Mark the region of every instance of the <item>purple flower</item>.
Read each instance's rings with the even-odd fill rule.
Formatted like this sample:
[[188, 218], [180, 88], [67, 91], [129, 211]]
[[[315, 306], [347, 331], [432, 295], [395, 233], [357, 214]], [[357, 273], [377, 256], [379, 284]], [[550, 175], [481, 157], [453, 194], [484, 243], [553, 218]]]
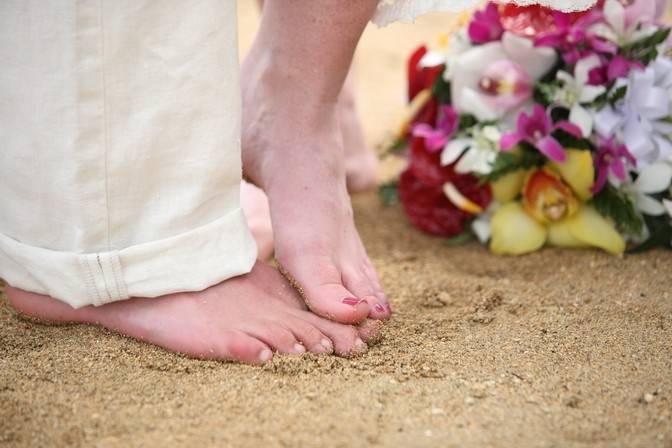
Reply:
[[450, 105], [442, 105], [439, 110], [436, 128], [424, 123], [415, 124], [412, 129], [412, 136], [419, 137], [425, 139], [425, 147], [429, 152], [434, 153], [443, 149], [457, 129], [459, 124], [459, 118], [457, 112]]
[[633, 69], [645, 69], [644, 65], [638, 61], [631, 61], [620, 55], [616, 55], [609, 61], [603, 57], [602, 60], [602, 65], [593, 68], [589, 73], [589, 85], [604, 85], [619, 78], [624, 78], [628, 76], [629, 72]]
[[562, 55], [564, 61], [568, 64], [574, 64], [580, 59], [593, 52], [608, 54], [615, 54], [618, 49], [617, 45], [604, 39], [599, 37], [588, 31], [589, 26], [602, 19], [601, 13], [597, 11], [592, 11], [582, 16], [574, 22], [571, 14], [555, 11], [553, 15], [555, 22], [555, 29], [548, 33], [542, 34], [535, 41], [535, 46], [548, 46], [556, 48]]
[[594, 163], [598, 173], [597, 178], [591, 190], [595, 194], [602, 190], [606, 183], [609, 173], [613, 174], [618, 180], [623, 181], [626, 177], [626, 171], [623, 159], [624, 159], [635, 167], [636, 161], [625, 145], [616, 143], [614, 136], [607, 139], [600, 136], [598, 139], [598, 151], [594, 159]]
[[516, 131], [503, 135], [500, 143], [502, 150], [506, 151], [510, 150], [523, 141], [528, 143], [534, 146], [547, 157], [552, 160], [558, 162], [564, 162], [566, 156], [565, 151], [561, 144], [551, 135], [556, 130], [560, 129], [572, 135], [577, 138], [582, 138], [582, 133], [579, 127], [567, 121], [560, 121], [554, 125], [551, 118], [546, 112], [543, 106], [535, 103], [532, 114], [528, 115], [524, 112], [519, 115], [517, 122]]
[[501, 22], [498, 7], [495, 3], [489, 2], [484, 10], [475, 12], [473, 18], [468, 27], [468, 34], [472, 43], [481, 44], [499, 40], [504, 33], [504, 29]]

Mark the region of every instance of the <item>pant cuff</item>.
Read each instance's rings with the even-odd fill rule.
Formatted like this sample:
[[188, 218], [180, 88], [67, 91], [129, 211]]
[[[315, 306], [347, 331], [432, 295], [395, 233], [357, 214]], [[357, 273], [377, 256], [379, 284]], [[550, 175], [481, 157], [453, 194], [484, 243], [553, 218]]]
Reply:
[[40, 294], [45, 294], [63, 301], [75, 308], [91, 305], [97, 306], [133, 297], [154, 297], [177, 292], [202, 290], [229, 278], [248, 273], [256, 261], [256, 245], [248, 229], [242, 210], [238, 209], [206, 225], [169, 238], [141, 244], [113, 251], [85, 254], [51, 250], [24, 244], [0, 233], [0, 275], [9, 285]]

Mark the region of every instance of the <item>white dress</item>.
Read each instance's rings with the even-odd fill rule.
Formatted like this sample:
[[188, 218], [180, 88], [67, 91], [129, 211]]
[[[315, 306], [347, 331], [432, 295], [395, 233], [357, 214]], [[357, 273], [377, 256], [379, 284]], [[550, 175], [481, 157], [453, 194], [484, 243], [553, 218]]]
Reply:
[[[0, 277], [15, 287], [55, 297], [75, 307], [108, 303], [133, 297], [153, 297], [179, 291], [200, 290], [234, 276], [249, 272], [256, 259], [256, 248], [239, 205], [240, 161], [240, 94], [235, 0], [0, 0]], [[382, 2], [375, 19], [380, 24], [395, 20], [409, 20], [429, 10], [457, 9], [475, 5], [475, 0], [423, 1]], [[587, 0], [562, 0], [551, 3], [561, 8], [584, 8]]]
[[[475, 7], [483, 3], [481, 0], [381, 0], [372, 22], [380, 26], [383, 26], [396, 21], [407, 22], [411, 22], [420, 15], [430, 12], [437, 11], [445, 11], [456, 12]], [[510, 0], [509, 3], [514, 3], [520, 5], [524, 5], [539, 4], [563, 11], [577, 11], [587, 9], [595, 4], [597, 0]]]

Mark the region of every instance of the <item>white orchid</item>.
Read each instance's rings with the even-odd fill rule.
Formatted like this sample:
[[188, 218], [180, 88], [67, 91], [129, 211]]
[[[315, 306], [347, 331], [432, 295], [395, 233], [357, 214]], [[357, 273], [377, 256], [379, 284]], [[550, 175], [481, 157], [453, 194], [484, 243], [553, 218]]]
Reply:
[[628, 79], [618, 79], [613, 89], [627, 88], [626, 96], [614, 106], [606, 106], [594, 115], [594, 126], [598, 133], [605, 136], [616, 135], [624, 142], [630, 152], [636, 159], [640, 167], [667, 159], [672, 156], [672, 60], [660, 56], [644, 70], [632, 70]]
[[553, 67], [557, 59], [557, 55], [554, 49], [546, 47], [535, 47], [531, 40], [505, 32], [501, 40], [474, 47], [456, 56], [451, 75], [451, 89], [453, 105], [461, 114], [472, 114], [480, 121], [492, 121], [504, 118], [508, 114], [513, 116], [531, 103], [533, 85]]
[[553, 99], [554, 103], [570, 109], [569, 121], [577, 125], [581, 130], [584, 137], [591, 136], [593, 125], [593, 119], [591, 111], [583, 105], [594, 102], [593, 101], [607, 90], [604, 86], [594, 86], [589, 84], [589, 74], [591, 70], [602, 65], [598, 56], [592, 54], [592, 56], [582, 59], [576, 64], [574, 71], [574, 76], [562, 70], [557, 73], [557, 78], [563, 82], [563, 87], [556, 91]]
[[441, 163], [443, 166], [450, 165], [460, 158], [455, 167], [455, 171], [460, 174], [472, 172], [483, 175], [489, 174], [492, 170], [492, 166], [500, 149], [499, 142], [501, 139], [501, 132], [494, 126], [484, 126], [483, 128], [475, 127], [470, 130], [466, 136], [454, 138], [446, 145], [441, 154]]
[[665, 162], [659, 162], [647, 166], [639, 171], [637, 179], [630, 185], [625, 187], [630, 194], [637, 209], [644, 214], [654, 216], [659, 216], [672, 211], [667, 205], [649, 195], [660, 193], [668, 189], [672, 181], [672, 164]]
[[672, 201], [665, 199], [663, 199], [663, 205], [668, 215], [672, 218]]
[[603, 9], [604, 17], [604, 23], [599, 23], [591, 27], [591, 31], [599, 36], [616, 43], [620, 46], [636, 41], [651, 34], [658, 29], [653, 25], [657, 13], [655, 2], [648, 0], [636, 0], [627, 7], [617, 0], [607, 0], [604, 5]]
[[461, 29], [449, 37], [445, 37], [446, 42], [441, 45], [439, 50], [430, 50], [423, 56], [419, 62], [419, 67], [434, 67], [440, 65], [445, 65], [445, 69], [443, 73], [443, 78], [448, 82], [452, 77], [452, 73], [458, 56], [473, 47], [465, 29]]
[[473, 220], [471, 224], [471, 229], [479, 241], [483, 244], [487, 243], [490, 239], [492, 231], [491, 230], [491, 224], [493, 213], [501, 206], [497, 202], [493, 201], [487, 209]]

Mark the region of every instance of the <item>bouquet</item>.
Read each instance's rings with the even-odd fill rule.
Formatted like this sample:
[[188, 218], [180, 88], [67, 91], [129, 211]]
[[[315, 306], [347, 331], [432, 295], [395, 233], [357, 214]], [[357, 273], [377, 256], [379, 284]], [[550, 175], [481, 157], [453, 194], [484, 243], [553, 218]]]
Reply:
[[408, 66], [409, 113], [391, 150], [406, 152], [409, 164], [397, 180], [380, 188], [382, 193], [396, 193], [412, 223], [423, 231], [459, 242], [475, 237], [497, 254], [517, 255], [535, 251], [546, 245], [569, 247], [597, 247], [614, 254], [660, 246], [670, 247], [672, 236], [672, 47], [670, 28], [659, 22], [665, 1], [648, 0], [620, 1], [605, 0], [586, 12], [564, 13], [541, 7], [522, 7], [490, 3], [476, 12], [435, 50], [422, 47], [411, 55]]

